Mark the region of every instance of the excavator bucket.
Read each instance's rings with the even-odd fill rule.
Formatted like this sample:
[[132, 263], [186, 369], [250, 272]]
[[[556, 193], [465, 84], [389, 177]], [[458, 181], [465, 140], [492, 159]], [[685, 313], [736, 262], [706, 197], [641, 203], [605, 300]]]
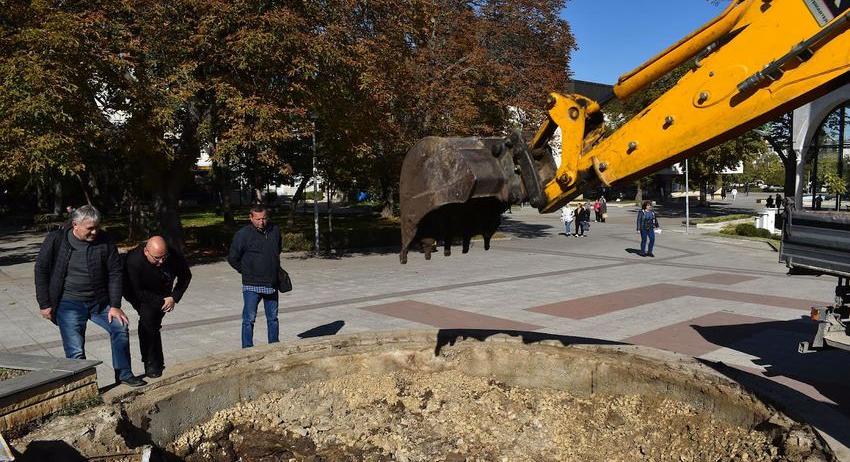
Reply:
[[419, 244], [428, 260], [436, 242], [442, 241], [446, 257], [450, 255], [452, 242], [456, 239], [461, 240], [464, 254], [468, 251], [470, 239], [479, 234], [483, 236], [485, 250], [489, 248], [490, 239], [500, 224], [502, 214], [510, 204], [525, 200], [526, 194], [522, 179], [516, 172], [515, 161], [517, 148], [526, 154], [523, 138], [517, 134], [509, 138], [458, 137], [454, 138], [428, 137], [421, 140], [407, 153], [402, 167], [400, 183], [401, 229], [402, 241], [400, 261], [406, 264], [408, 251]]

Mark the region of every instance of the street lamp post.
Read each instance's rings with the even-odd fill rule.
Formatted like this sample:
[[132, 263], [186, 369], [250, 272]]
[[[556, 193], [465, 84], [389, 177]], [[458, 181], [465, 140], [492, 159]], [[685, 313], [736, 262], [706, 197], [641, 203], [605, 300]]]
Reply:
[[317, 158], [316, 135], [315, 137], [316, 127], [315, 120], [312, 121], [312, 148], [313, 152], [312, 165], [312, 173], [314, 185], [313, 189], [314, 195], [313, 197], [314, 201], [314, 235], [315, 243], [314, 241], [315, 254], [318, 255], [320, 251], [319, 226], [318, 194]]

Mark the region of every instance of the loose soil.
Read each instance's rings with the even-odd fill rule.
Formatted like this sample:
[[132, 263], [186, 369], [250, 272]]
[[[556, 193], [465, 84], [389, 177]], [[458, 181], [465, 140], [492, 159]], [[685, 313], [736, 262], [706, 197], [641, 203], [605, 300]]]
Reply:
[[25, 375], [28, 371], [24, 370], [14, 369], [10, 369], [0, 368], [0, 381], [9, 379], [20, 376]]
[[831, 460], [820, 452], [811, 432], [800, 427], [764, 422], [755, 428], [745, 428], [714, 418], [708, 410], [661, 396], [595, 394], [583, 397], [560, 390], [514, 387], [492, 379], [466, 376], [454, 371], [432, 373], [403, 371], [382, 375], [362, 373], [307, 384], [298, 388], [267, 394], [255, 400], [216, 413], [211, 420], [180, 435], [167, 449], [187, 461], [522, 461], [765, 461], [769, 460], [808, 461]]

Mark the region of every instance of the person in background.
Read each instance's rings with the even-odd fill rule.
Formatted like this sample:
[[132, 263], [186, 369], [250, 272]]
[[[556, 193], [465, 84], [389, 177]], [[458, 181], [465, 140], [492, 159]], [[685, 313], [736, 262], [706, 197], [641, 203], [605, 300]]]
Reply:
[[105, 330], [110, 336], [113, 367], [115, 371], [116, 381], [135, 387], [146, 385], [145, 381], [133, 375], [130, 358], [128, 319], [121, 308], [122, 292], [122, 264], [116, 245], [100, 229], [101, 213], [91, 205], [84, 205], [74, 210], [71, 215], [71, 227], [52, 231], [42, 244], [35, 263], [35, 278], [36, 296], [42, 316], [58, 325], [66, 358], [73, 359], [85, 359], [85, 335], [87, 323], [90, 320]]
[[[637, 218], [637, 231], [641, 236], [641, 247], [640, 256], [654, 257], [653, 251], [655, 240], [655, 229], [659, 227], [656, 215], [652, 208], [651, 201], [646, 200], [642, 204], [641, 209], [638, 213]], [[647, 248], [648, 241], [648, 250]]]
[[595, 217], [594, 217], [596, 222], [601, 222], [601, 206], [599, 198], [597, 198], [594, 202], [592, 206], [594, 213]]
[[145, 368], [145, 375], [150, 378], [159, 378], [164, 370], [164, 357], [160, 331], [164, 316], [172, 311], [180, 301], [189, 285], [192, 276], [187, 262], [179, 252], [168, 246], [162, 236], [151, 236], [143, 246], [138, 246], [126, 255], [124, 296], [139, 314], [138, 334], [142, 360]]
[[605, 222], [607, 218], [607, 202], [604, 195], [600, 199], [600, 208], [601, 222]]
[[575, 213], [573, 209], [567, 204], [561, 208], [561, 219], [564, 224], [565, 228], [565, 232], [566, 236], [570, 237], [575, 235], [572, 231], [572, 226], [575, 219]]
[[766, 200], [765, 203], [765, 207], [768, 208], [773, 208], [774, 206], [774, 197], [769, 195]]
[[782, 208], [784, 204], [782, 197], [778, 192], [775, 196], [775, 207], [780, 208]]
[[590, 225], [589, 226], [590, 218], [590, 211], [589, 207], [584, 203], [579, 203], [579, 209], [577, 213], [578, 227], [578, 237], [583, 237], [587, 236], [589, 231]]
[[253, 347], [253, 330], [259, 302], [263, 300], [268, 332], [268, 343], [275, 343], [279, 341], [278, 307], [278, 278], [280, 266], [280, 254], [282, 250], [282, 238], [279, 227], [269, 221], [267, 209], [261, 205], [254, 205], [249, 212], [250, 223], [246, 225], [235, 234], [229, 251], [228, 262], [241, 276], [243, 300], [242, 325], [242, 348]]
[[734, 202], [738, 193], [738, 192], [737, 188], [733, 187], [731, 190], [732, 202]]

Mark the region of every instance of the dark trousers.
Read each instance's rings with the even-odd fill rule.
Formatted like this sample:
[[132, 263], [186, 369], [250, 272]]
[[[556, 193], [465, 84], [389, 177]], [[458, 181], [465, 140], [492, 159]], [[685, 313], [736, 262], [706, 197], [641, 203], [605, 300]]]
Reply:
[[162, 320], [166, 314], [162, 310], [162, 301], [158, 304], [154, 303], [142, 303], [134, 307], [139, 315], [139, 324], [138, 328], [139, 340], [142, 361], [145, 365], [146, 370], [161, 371], [164, 367], [164, 359], [161, 336]]

